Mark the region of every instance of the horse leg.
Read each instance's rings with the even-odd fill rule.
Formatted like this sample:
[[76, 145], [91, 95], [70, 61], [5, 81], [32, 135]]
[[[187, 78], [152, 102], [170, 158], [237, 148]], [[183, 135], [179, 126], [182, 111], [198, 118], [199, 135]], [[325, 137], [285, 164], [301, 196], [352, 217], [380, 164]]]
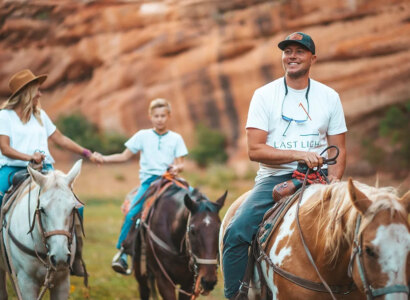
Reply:
[[18, 272], [17, 275], [17, 280], [19, 287], [20, 292], [23, 300], [30, 300], [37, 299], [38, 295], [39, 295], [40, 289], [41, 284], [40, 284], [34, 280], [29, 275], [24, 272]]
[[5, 270], [4, 270], [0, 268], [0, 300], [7, 300], [8, 298], [7, 290], [6, 285], [6, 278], [7, 278]]
[[68, 299], [69, 297], [70, 285], [69, 270], [65, 271], [61, 274], [57, 274], [57, 276], [54, 281], [54, 287], [50, 289], [50, 300], [60, 300]]
[[160, 271], [155, 273], [155, 276], [159, 292], [163, 299], [172, 300], [176, 300], [175, 289], [172, 283], [171, 283]]
[[150, 291], [148, 281], [148, 274], [141, 275], [140, 272], [140, 268], [139, 263], [134, 262], [135, 277], [137, 282], [138, 282], [139, 290], [140, 295], [139, 295], [141, 300], [148, 300], [150, 295]]
[[133, 259], [133, 263], [134, 275], [138, 283], [140, 296], [140, 299], [144, 300], [148, 300], [150, 295], [150, 291], [148, 279], [148, 271], [145, 266], [145, 274], [141, 274], [141, 268], [142, 264], [146, 264], [146, 259], [143, 260], [145, 261], [141, 261], [140, 235], [136, 237]]

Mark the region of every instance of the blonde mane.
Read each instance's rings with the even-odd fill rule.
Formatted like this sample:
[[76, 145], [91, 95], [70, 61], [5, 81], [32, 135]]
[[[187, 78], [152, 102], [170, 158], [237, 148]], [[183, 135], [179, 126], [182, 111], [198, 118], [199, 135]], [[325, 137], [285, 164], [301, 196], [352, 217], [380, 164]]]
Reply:
[[[320, 239], [324, 239], [324, 252], [327, 254], [329, 262], [335, 262], [343, 245], [347, 245], [350, 247], [353, 241], [357, 216], [359, 212], [353, 205], [350, 199], [347, 182], [340, 182], [340, 183], [324, 186], [318, 189], [301, 208], [301, 214], [308, 214], [314, 211], [317, 216], [313, 222], [318, 226], [316, 241]], [[398, 199], [397, 190], [391, 187], [378, 188], [354, 181], [354, 185], [368, 197], [373, 202], [365, 214], [360, 227], [360, 232], [367, 227], [377, 213], [383, 210], [390, 210], [392, 216], [396, 211], [405, 214], [404, 207], [399, 204]]]

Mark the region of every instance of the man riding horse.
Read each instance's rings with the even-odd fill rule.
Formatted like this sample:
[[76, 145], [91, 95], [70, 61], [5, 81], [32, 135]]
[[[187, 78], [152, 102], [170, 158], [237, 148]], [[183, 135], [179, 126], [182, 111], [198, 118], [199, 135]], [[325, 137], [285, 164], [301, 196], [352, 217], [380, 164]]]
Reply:
[[[250, 106], [246, 127], [247, 131], [248, 153], [251, 160], [259, 162], [260, 167], [255, 180], [255, 185], [249, 196], [239, 208], [228, 227], [223, 240], [224, 244], [223, 253], [223, 267], [226, 299], [239, 299], [238, 292], [246, 269], [248, 258], [248, 249], [266, 211], [273, 206], [272, 188], [276, 185], [291, 179], [298, 161], [302, 161], [310, 168], [321, 167], [323, 163], [320, 153], [329, 145], [336, 145], [340, 151], [337, 163], [323, 170], [327, 174], [330, 181], [339, 181], [344, 173], [346, 156], [345, 145], [345, 132], [347, 131], [341, 102], [337, 92], [323, 84], [310, 78], [309, 74], [310, 68], [316, 61], [315, 44], [310, 36], [301, 32], [295, 32], [279, 43], [278, 47], [282, 50], [282, 64], [285, 72], [285, 76], [263, 86], [255, 91]], [[333, 155], [335, 150], [331, 148], [329, 155]]]

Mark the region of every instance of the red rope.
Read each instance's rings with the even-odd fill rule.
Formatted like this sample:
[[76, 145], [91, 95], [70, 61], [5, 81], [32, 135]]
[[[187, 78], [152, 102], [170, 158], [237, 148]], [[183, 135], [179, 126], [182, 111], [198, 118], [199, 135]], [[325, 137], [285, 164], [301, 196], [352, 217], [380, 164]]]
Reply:
[[[309, 174], [307, 177], [307, 182], [310, 184], [318, 183], [322, 184], [326, 184], [326, 182], [319, 172], [318, 171], [314, 171], [314, 172]], [[299, 172], [296, 170], [295, 170], [292, 175], [293, 178], [303, 181], [306, 175], [306, 174]]]

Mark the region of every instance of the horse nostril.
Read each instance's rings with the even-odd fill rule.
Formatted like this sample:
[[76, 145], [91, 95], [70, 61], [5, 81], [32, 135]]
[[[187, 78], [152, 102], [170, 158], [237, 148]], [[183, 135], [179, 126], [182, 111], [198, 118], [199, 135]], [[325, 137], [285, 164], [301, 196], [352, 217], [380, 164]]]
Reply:
[[50, 261], [52, 265], [52, 266], [56, 267], [56, 260], [55, 255], [51, 255], [50, 257]]
[[203, 278], [201, 278], [201, 284], [203, 288], [203, 289], [208, 291], [213, 290], [213, 289], [217, 282], [216, 280], [208, 281]]

